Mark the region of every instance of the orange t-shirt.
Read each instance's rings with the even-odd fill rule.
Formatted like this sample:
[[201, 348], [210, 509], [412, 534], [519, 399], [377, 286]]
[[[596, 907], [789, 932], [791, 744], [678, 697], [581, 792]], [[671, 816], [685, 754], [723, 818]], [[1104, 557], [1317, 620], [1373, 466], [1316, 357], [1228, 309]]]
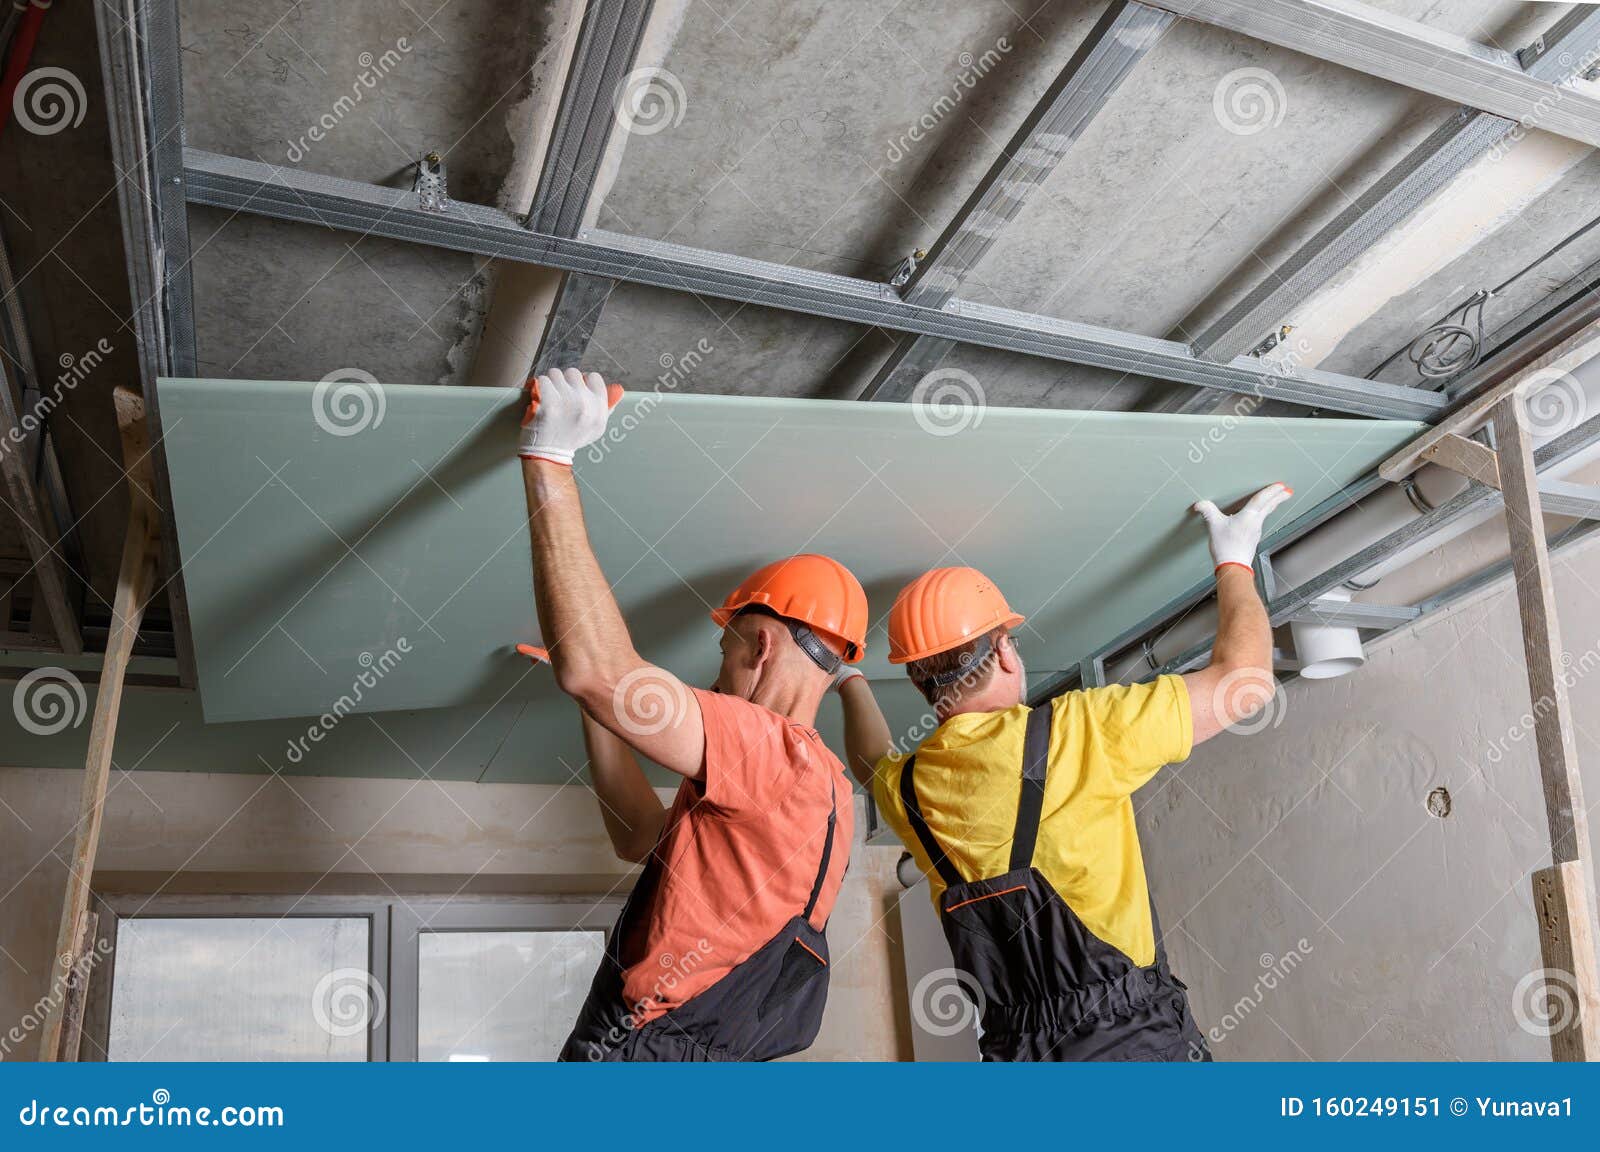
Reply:
[[838, 810], [831, 859], [811, 923], [820, 928], [830, 915], [846, 868], [853, 832], [852, 792], [840, 763], [813, 729], [743, 699], [695, 689], [705, 731], [705, 781], [684, 781], [670, 810], [657, 849], [662, 871], [638, 943], [623, 956], [623, 999], [637, 1026], [654, 1019], [705, 990], [772, 939], [789, 919], [803, 912], [821, 863], [829, 813]]

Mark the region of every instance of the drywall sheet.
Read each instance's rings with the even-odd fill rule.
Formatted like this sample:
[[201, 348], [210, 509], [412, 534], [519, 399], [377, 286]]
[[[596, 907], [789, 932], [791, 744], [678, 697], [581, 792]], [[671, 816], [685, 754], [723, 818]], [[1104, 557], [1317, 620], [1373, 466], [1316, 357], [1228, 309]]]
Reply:
[[[1201, 495], [1226, 503], [1278, 478], [1297, 489], [1285, 518], [1337, 491], [1419, 430], [1412, 424], [965, 408], [636, 393], [614, 411], [609, 438], [577, 463], [593, 544], [642, 654], [696, 683], [709, 683], [717, 663], [716, 633], [706, 614], [750, 568], [793, 551], [824, 551], [853, 568], [867, 586], [875, 622], [865, 669], [873, 676], [894, 675], [881, 625], [896, 589], [927, 566], [967, 563], [987, 571], [1029, 619], [1019, 639], [1031, 672], [1065, 669], [1208, 572], [1204, 529], [1186, 510]], [[207, 721], [469, 706], [486, 709], [524, 689], [528, 667], [512, 645], [540, 641], [533, 605], [523, 491], [512, 447], [520, 404], [515, 390], [172, 379], [160, 383], [165, 440]]]

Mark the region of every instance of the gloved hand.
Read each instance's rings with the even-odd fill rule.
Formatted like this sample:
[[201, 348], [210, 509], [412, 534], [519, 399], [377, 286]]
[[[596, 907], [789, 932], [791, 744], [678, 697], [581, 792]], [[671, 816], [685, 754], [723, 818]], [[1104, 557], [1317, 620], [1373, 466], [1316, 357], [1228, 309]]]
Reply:
[[1239, 511], [1231, 515], [1224, 515], [1213, 501], [1203, 500], [1192, 505], [1192, 510], [1203, 518], [1209, 530], [1210, 548], [1216, 569], [1232, 563], [1252, 571], [1255, 556], [1258, 549], [1266, 517], [1294, 493], [1283, 483], [1275, 483], [1256, 492]]
[[583, 373], [574, 368], [553, 370], [530, 379], [526, 385], [529, 403], [522, 420], [517, 454], [524, 458], [536, 458], [570, 466], [577, 451], [599, 439], [604, 433], [610, 409], [621, 399], [624, 390], [618, 385], [607, 385], [598, 373]]
[[841, 663], [833, 676], [831, 688], [836, 691], [840, 691], [845, 683], [850, 680], [864, 675], [856, 666]]

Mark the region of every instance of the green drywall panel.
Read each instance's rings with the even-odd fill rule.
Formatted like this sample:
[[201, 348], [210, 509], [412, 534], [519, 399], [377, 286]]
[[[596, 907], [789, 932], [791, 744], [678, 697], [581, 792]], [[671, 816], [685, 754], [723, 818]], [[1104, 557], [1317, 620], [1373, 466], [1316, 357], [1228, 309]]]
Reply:
[[[713, 678], [718, 650], [707, 612], [752, 567], [798, 550], [825, 551], [852, 567], [869, 590], [875, 624], [865, 669], [890, 677], [882, 621], [897, 587], [930, 565], [968, 563], [986, 570], [1030, 619], [1019, 637], [1031, 673], [1065, 668], [1204, 576], [1209, 566], [1202, 526], [1185, 509], [1203, 495], [1225, 503], [1278, 478], [1297, 489], [1283, 520], [1339, 490], [1419, 430], [1406, 422], [1226, 418], [1043, 410], [969, 409], [958, 432], [914, 406], [685, 395], [630, 394], [612, 416], [610, 441], [576, 465], [595, 548], [642, 654], [698, 684]], [[433, 708], [485, 711], [526, 694], [515, 730], [552, 726], [569, 706], [511, 650], [517, 641], [538, 642], [519, 468], [511, 449], [520, 405], [516, 391], [397, 385], [368, 388], [365, 408], [337, 409], [334, 390], [308, 383], [163, 379], [159, 395], [206, 720], [210, 722]], [[566, 755], [577, 746], [565, 723], [543, 748], [529, 736], [530, 755]]]

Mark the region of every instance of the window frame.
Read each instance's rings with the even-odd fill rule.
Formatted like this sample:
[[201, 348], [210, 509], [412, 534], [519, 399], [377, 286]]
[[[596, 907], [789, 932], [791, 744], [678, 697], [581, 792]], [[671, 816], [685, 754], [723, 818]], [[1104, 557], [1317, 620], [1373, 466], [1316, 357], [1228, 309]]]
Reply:
[[390, 963], [393, 989], [389, 1002], [391, 1061], [416, 1062], [418, 1047], [420, 951], [420, 938], [423, 933], [459, 932], [600, 931], [609, 947], [613, 927], [625, 900], [619, 895], [591, 899], [551, 897], [423, 900], [394, 904], [391, 925]]
[[103, 1062], [107, 1059], [119, 923], [132, 919], [348, 918], [368, 920], [368, 972], [385, 996], [385, 1010], [368, 1031], [367, 1062], [416, 1061], [421, 933], [425, 932], [601, 931], [608, 945], [625, 895], [467, 896], [417, 898], [364, 896], [268, 894], [95, 894], [97, 950], [105, 957], [91, 969], [79, 1056], [81, 1062]]

